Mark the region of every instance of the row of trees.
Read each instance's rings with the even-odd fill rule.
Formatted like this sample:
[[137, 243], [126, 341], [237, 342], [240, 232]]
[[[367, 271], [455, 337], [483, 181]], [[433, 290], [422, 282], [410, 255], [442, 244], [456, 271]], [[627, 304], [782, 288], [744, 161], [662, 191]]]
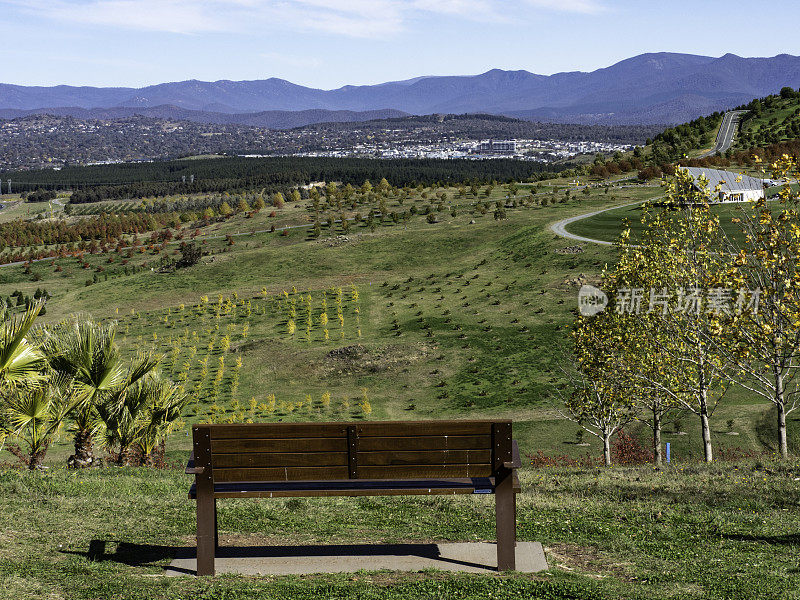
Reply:
[[377, 181], [384, 177], [394, 186], [474, 181], [478, 183], [524, 181], [553, 176], [552, 170], [564, 171], [566, 165], [557, 166], [534, 162], [509, 159], [477, 160], [329, 158], [325, 157], [286, 157], [252, 158], [228, 157], [219, 159], [104, 165], [64, 168], [56, 172], [51, 169], [2, 173], [2, 178], [19, 182], [16, 189], [27, 191], [38, 189], [76, 189], [70, 200], [75, 203], [90, 202], [111, 199], [230, 192], [236, 190], [262, 190], [266, 195], [280, 192], [288, 196], [294, 188], [318, 181], [337, 181], [359, 186], [364, 180]]
[[[574, 330], [576, 375], [578, 384], [566, 400], [567, 416], [604, 441], [606, 464], [610, 463], [609, 438], [625, 424], [637, 418], [652, 428], [655, 460], [661, 462], [661, 427], [667, 414], [678, 409], [691, 411], [699, 419], [705, 460], [713, 459], [710, 421], [729, 387], [738, 386], [774, 405], [777, 413], [778, 435], [777, 445], [783, 458], [788, 457], [786, 415], [799, 406], [800, 382], [796, 375], [800, 362], [800, 219], [797, 208], [798, 199], [787, 186], [783, 191], [781, 205], [774, 212], [763, 199], [742, 207], [735, 233], [728, 233], [708, 204], [712, 193], [703, 181], [699, 187], [688, 173], [679, 169], [669, 184], [666, 204], [645, 208], [642, 235], [632, 244], [630, 230], [625, 231], [618, 243], [620, 261], [604, 273], [604, 288], [614, 304], [598, 314], [578, 317]], [[776, 177], [797, 176], [797, 164], [786, 156], [774, 165]]]
[[67, 459], [71, 467], [87, 467], [96, 463], [95, 440], [99, 439], [114, 463], [126, 465], [155, 464], [163, 461], [166, 436], [179, 424], [186, 397], [181, 388], [162, 376], [157, 368], [160, 358], [150, 354], [143, 354], [128, 362], [123, 359], [115, 342], [116, 325], [96, 323], [86, 318], [75, 318], [50, 327], [33, 327], [45, 301], [39, 301], [30, 307], [25, 314], [5, 321], [0, 332], [0, 442], [31, 470], [41, 469], [48, 448], [68, 420], [74, 426], [74, 454]]

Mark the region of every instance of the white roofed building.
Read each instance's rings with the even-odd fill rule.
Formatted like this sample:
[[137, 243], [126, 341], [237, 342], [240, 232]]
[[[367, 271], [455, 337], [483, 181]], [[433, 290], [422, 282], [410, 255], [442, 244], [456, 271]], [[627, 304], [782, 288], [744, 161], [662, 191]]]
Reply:
[[685, 171], [692, 175], [698, 188], [701, 177], [708, 180], [708, 189], [711, 194], [711, 201], [723, 202], [736, 202], [753, 201], [764, 197], [764, 183], [761, 179], [729, 171], [710, 169], [699, 167], [680, 167]]

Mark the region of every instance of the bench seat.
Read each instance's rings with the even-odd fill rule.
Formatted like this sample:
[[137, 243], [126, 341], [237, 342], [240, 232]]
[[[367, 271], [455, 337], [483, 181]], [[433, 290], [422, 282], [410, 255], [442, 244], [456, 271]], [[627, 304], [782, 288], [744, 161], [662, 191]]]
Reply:
[[[215, 483], [213, 491], [216, 498], [257, 498], [290, 497], [359, 496], [475, 494], [493, 494], [495, 490], [495, 478], [449, 478], [443, 479], [400, 480], [339, 480], [323, 481], [257, 482], [233, 482]], [[196, 499], [196, 484], [192, 484], [189, 493], [189, 499]], [[521, 491], [518, 479], [515, 475], [514, 490], [517, 494]]]

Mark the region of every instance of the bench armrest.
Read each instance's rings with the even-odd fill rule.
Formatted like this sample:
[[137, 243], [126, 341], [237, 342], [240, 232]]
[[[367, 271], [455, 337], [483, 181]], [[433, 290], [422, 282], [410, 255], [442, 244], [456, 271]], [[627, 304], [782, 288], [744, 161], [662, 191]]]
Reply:
[[202, 467], [196, 467], [194, 461], [194, 453], [192, 450], [189, 460], [185, 469], [185, 474], [189, 474], [196, 475], [204, 473], [205, 468], [201, 466]]
[[522, 464], [518, 445], [516, 440], [512, 440], [512, 462], [503, 462], [503, 467], [508, 469], [512, 469], [521, 468]]

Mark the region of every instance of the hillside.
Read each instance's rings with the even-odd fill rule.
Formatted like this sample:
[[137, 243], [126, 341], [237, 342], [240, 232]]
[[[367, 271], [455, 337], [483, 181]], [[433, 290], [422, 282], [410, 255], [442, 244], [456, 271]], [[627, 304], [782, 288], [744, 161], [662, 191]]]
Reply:
[[333, 90], [309, 88], [276, 78], [252, 81], [188, 81], [164, 83], [138, 89], [59, 86], [51, 87], [29, 87], [7, 84], [0, 85], [0, 108], [29, 110], [56, 107], [74, 107], [89, 109], [120, 107], [144, 109], [169, 105], [183, 110], [219, 113], [256, 113], [264, 111], [300, 111], [304, 110], [363, 111], [392, 109], [414, 114], [447, 113], [483, 113], [505, 114], [531, 120], [579, 123], [639, 124], [680, 123], [701, 115], [739, 105], [753, 98], [777, 92], [782, 86], [800, 87], [800, 57], [781, 55], [769, 58], [743, 58], [729, 53], [719, 58], [671, 53], [642, 54], [594, 72], [568, 72], [545, 76], [522, 70], [515, 71], [491, 70], [479, 75], [422, 77], [408, 81], [356, 86], [349, 85]]
[[781, 93], [754, 100], [741, 108], [749, 111], [740, 118], [739, 131], [734, 144], [734, 149], [746, 149], [800, 139], [800, 93], [790, 88], [784, 88]]
[[156, 119], [226, 125], [238, 125], [271, 129], [289, 129], [322, 122], [353, 122], [401, 117], [407, 113], [396, 110], [374, 110], [357, 112], [344, 110], [338, 111], [315, 109], [296, 111], [266, 111], [251, 113], [227, 113], [207, 111], [191, 110], [172, 105], [162, 105], [153, 107], [122, 107], [100, 108], [60, 107], [26, 109], [4, 108], [0, 109], [0, 119], [15, 119], [35, 115], [47, 115], [63, 117], [72, 117], [82, 120], [120, 120], [138, 116]]

